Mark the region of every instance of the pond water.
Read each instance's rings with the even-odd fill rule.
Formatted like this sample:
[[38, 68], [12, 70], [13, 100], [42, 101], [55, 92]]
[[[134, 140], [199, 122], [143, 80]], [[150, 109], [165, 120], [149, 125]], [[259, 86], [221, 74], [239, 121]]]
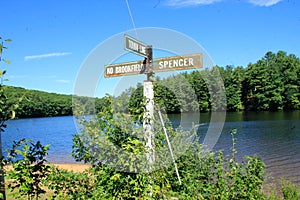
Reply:
[[[295, 111], [293, 112], [267, 112], [229, 113], [226, 114], [226, 121], [219, 139], [214, 148], [214, 150], [223, 150], [225, 154], [231, 154], [232, 141], [231, 130], [236, 129], [237, 133], [235, 136], [236, 141], [237, 157], [240, 161], [246, 155], [257, 155], [262, 158], [266, 165], [267, 171], [271, 176], [276, 178], [285, 177], [292, 181], [300, 183], [300, 111]], [[205, 124], [199, 130], [200, 137], [203, 137], [207, 131], [210, 120], [209, 114], [201, 114], [200, 121]], [[172, 121], [178, 124], [180, 119], [178, 115], [170, 116]]]
[[[266, 164], [268, 173], [272, 176], [277, 178], [284, 177], [296, 182], [300, 183], [300, 111], [292, 112], [261, 112], [257, 113], [253, 112], [245, 113], [227, 113], [223, 130], [218, 141], [214, 147], [214, 150], [223, 150], [225, 154], [230, 154], [230, 149], [232, 145], [230, 130], [237, 129], [236, 140], [236, 147], [238, 152], [237, 156], [240, 160], [246, 155], [257, 155], [261, 157]], [[71, 163], [75, 162], [70, 155], [72, 150], [72, 135], [78, 132], [72, 115], [66, 117], [61, 117], [39, 118], [12, 120], [8, 122], [8, 126], [6, 130], [2, 135], [3, 149], [11, 148], [13, 141], [23, 138], [29, 138], [35, 141], [39, 140], [44, 144], [51, 144], [49, 153], [48, 160], [55, 163]], [[200, 115], [200, 122], [205, 124], [199, 128], [199, 132], [200, 138], [204, 136], [209, 126], [210, 118], [209, 114], [204, 113]], [[188, 122], [181, 122], [182, 116], [177, 114], [168, 116], [176, 127], [178, 124], [190, 126]], [[185, 119], [192, 116], [191, 114], [181, 114], [186, 116]]]

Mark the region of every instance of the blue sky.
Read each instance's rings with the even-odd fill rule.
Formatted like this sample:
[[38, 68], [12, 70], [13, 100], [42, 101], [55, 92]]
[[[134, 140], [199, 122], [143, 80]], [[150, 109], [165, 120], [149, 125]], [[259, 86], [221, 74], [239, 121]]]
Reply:
[[[9, 81], [5, 84], [26, 88], [66, 94], [73, 94], [74, 83], [81, 65], [89, 54], [97, 45], [116, 34], [132, 29], [133, 25], [129, 13], [126, 0], [116, 0], [112, 1], [104, 0], [75, 0], [71, 1], [65, 0], [31, 0], [25, 1], [9, 0], [1, 0], [1, 15], [0, 36], [5, 39], [10, 37], [14, 42], [6, 44], [10, 48], [4, 52], [3, 57], [12, 61], [11, 65], [0, 63], [1, 69], [6, 68]], [[140, 1], [136, 0], [128, 0], [135, 26], [139, 28], [148, 27], [158, 27], [172, 29], [187, 35], [202, 45], [219, 66], [229, 65], [246, 67], [250, 62], [254, 63], [268, 51], [276, 52], [282, 50], [300, 57], [300, 3], [296, 0], [155, 0]]]

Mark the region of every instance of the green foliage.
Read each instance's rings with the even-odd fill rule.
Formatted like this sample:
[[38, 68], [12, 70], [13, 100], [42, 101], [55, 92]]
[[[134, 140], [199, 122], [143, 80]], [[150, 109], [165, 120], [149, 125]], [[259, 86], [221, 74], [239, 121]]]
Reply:
[[[3, 58], [2, 57], [3, 49], [8, 49], [8, 47], [6, 46], [4, 46], [4, 41], [5, 43], [13, 41], [11, 39], [7, 39], [3, 40], [1, 36], [0, 39], [0, 62], [3, 61], [8, 64], [12, 63], [8, 60]], [[1, 72], [2, 72], [0, 68], [1, 73], [0, 71], [0, 79], [2, 74]]]
[[45, 157], [48, 153], [49, 147], [50, 145], [43, 146], [39, 141], [35, 143], [30, 140], [23, 139], [19, 141], [14, 143], [11, 150], [8, 151], [9, 160], [12, 164], [13, 169], [8, 172], [8, 176], [11, 180], [8, 185], [11, 191], [17, 191], [13, 194], [18, 197], [25, 196], [29, 199], [38, 198], [40, 194], [42, 194], [46, 192], [43, 186], [42, 182], [47, 176], [50, 171], [50, 166], [45, 164], [47, 163]]
[[[11, 118], [14, 118], [14, 111], [10, 109], [10, 108], [7, 104], [7, 97], [5, 92], [4, 91], [3, 87], [4, 75], [6, 74], [6, 70], [3, 70], [1, 66], [0, 71], [0, 188], [1, 198], [5, 198], [5, 188], [4, 177], [3, 164], [2, 145], [2, 133], [6, 127], [6, 121]], [[2, 58], [3, 49], [7, 49], [9, 47], [5, 46], [4, 47], [4, 42], [11, 42], [11, 39], [9, 39], [3, 40], [1, 36], [0, 39], [0, 62], [3, 61], [8, 64], [10, 64], [10, 61]]]
[[[3, 132], [4, 132], [4, 128], [6, 128], [6, 126], [5, 122], [9, 119], [11, 118], [11, 113], [9, 108], [10, 108], [7, 104], [7, 100], [8, 100], [6, 92], [4, 89], [3, 84], [3, 78], [7, 71], [0, 68], [0, 135], [2, 131]], [[8, 64], [10, 64], [10, 62], [7, 62], [9, 61], [2, 58], [3, 49], [7, 49], [9, 47], [5, 46], [4, 47], [4, 42], [11, 42], [11, 39], [9, 39], [3, 40], [1, 36], [0, 38], [1, 42], [0, 43], [0, 62], [3, 61], [4, 61]], [[1, 157], [3, 156], [1, 155], [0, 155]], [[1, 152], [2, 154], [2, 149]]]
[[[262, 192], [265, 165], [258, 156], [246, 156], [242, 162], [236, 162], [235, 135], [237, 131], [232, 130], [232, 156], [226, 156], [221, 152], [207, 152], [198, 142], [196, 125], [192, 131], [185, 131], [180, 128], [174, 130], [165, 115], [166, 128], [169, 135], [182, 183], [179, 184], [176, 173], [171, 161], [161, 125], [158, 121], [154, 121], [155, 143], [155, 158], [156, 164], [149, 166], [146, 157], [147, 150], [142, 124], [145, 102], [143, 98], [143, 88], [140, 83], [136, 89], [130, 88], [118, 97], [107, 96], [103, 99], [96, 99], [85, 97], [76, 97], [72, 104], [81, 105], [75, 112], [81, 122], [82, 134], [74, 134], [72, 154], [76, 161], [92, 164], [91, 168], [81, 173], [72, 172], [45, 165], [48, 146], [43, 146], [39, 143], [27, 142], [23, 140], [14, 144], [9, 156], [14, 158], [13, 169], [9, 174], [12, 179], [10, 186], [12, 190], [17, 190], [19, 195], [26, 195], [30, 198], [44, 193], [47, 186], [51, 192], [52, 198], [59, 199], [170, 199], [175, 196], [181, 199], [218, 199], [222, 200], [241, 199], [266, 199]], [[281, 51], [276, 54], [269, 52], [262, 59], [246, 68], [227, 66], [225, 69], [217, 66], [210, 70], [196, 71], [190, 74], [186, 73], [162, 80], [156, 79], [155, 85], [155, 104], [167, 112], [215, 111], [224, 110], [236, 111], [245, 109], [260, 110], [300, 109], [299, 88], [300, 60], [293, 55], [287, 55]], [[34, 91], [26, 91], [20, 88], [4, 87], [8, 92], [9, 99], [0, 96], [6, 106], [18, 103], [17, 111], [18, 117], [69, 115], [69, 111], [72, 107], [71, 96], [45, 93]], [[299, 199], [299, 189], [288, 183], [283, 183], [282, 194], [285, 199]], [[99, 111], [96, 116], [85, 117], [85, 115], [94, 112], [94, 107]], [[153, 119], [159, 119], [156, 114]]]
[[[267, 52], [266, 55], [255, 63], [250, 63], [246, 68], [227, 66], [225, 68], [216, 66], [209, 70], [195, 71], [189, 74], [185, 73], [166, 78], [162, 80], [157, 77], [155, 80], [155, 103], [161, 105], [169, 113], [192, 112], [199, 110], [203, 112], [224, 110], [233, 111], [249, 110], [264, 111], [289, 110], [300, 109], [300, 59], [292, 54], [287, 55], [284, 51], [278, 51], [277, 53]], [[143, 97], [143, 89], [141, 84], [138, 84], [136, 89], [131, 88], [125, 92], [127, 93], [120, 96], [125, 97], [130, 97], [129, 105], [122, 103], [123, 107], [129, 106], [129, 111], [134, 110], [139, 104]]]
[[258, 110], [281, 110], [283, 109], [288, 110], [299, 109], [299, 82], [300, 60], [296, 56], [292, 54], [287, 56], [285, 52], [280, 51], [276, 54], [271, 52], [267, 52], [265, 56], [255, 64], [249, 64], [246, 70], [245, 75], [245, 79], [243, 85], [244, 95], [244, 104], [247, 109]]
[[[36, 167], [40, 160], [44, 160], [48, 147], [44, 147], [39, 143], [24, 143], [24, 140], [14, 144], [10, 154], [17, 158], [16, 154], [24, 156], [14, 161], [14, 171], [10, 176], [13, 180], [11, 184], [22, 194], [32, 196], [40, 194], [44, 188], [48, 188], [51, 198], [56, 199], [170, 199], [174, 197], [181, 199], [214, 199], [219, 200], [246, 199], [264, 199], [268, 198], [261, 192], [264, 179], [264, 164], [258, 156], [248, 156], [240, 163], [236, 161], [235, 156], [237, 152], [235, 135], [237, 130], [232, 130], [232, 156], [224, 156], [222, 152], [211, 152], [206, 150], [198, 143], [199, 138], [192, 137], [180, 129], [174, 130], [167, 122], [166, 127], [169, 133], [174, 152], [178, 152], [176, 161], [181, 179], [183, 184], [179, 184], [174, 167], [171, 162], [162, 162], [170, 157], [168, 153], [163, 151], [162, 155], [156, 153], [156, 159], [159, 165], [152, 171], [145, 171], [147, 163], [135, 161], [139, 159], [147, 160], [143, 156], [146, 150], [142, 136], [143, 130], [139, 128], [141, 122], [132, 123], [128, 114], [120, 114], [114, 111], [111, 103], [113, 98], [108, 96], [104, 100], [103, 108], [96, 118], [82, 118], [82, 134], [74, 134], [73, 145], [73, 155], [76, 160], [91, 164], [91, 168], [81, 173], [72, 172], [49, 166], [45, 169]], [[155, 125], [155, 138], [156, 152], [160, 151], [165, 147], [166, 141], [160, 129]], [[173, 143], [177, 134], [184, 134], [183, 138], [179, 138], [177, 142], [187, 143], [192, 140], [193, 142], [181, 151], [179, 143]], [[297, 194], [295, 190], [285, 189], [284, 195], [288, 198], [294, 198]], [[118, 147], [112, 151], [111, 145]], [[182, 139], [188, 137], [188, 141]], [[36, 161], [32, 162], [34, 156]], [[37, 174], [39, 178], [35, 181]], [[291, 188], [289, 185], [284, 188]], [[35, 187], [30, 187], [34, 183]], [[110, 161], [114, 162], [112, 166]], [[132, 173], [134, 171], [140, 173]]]
[[22, 88], [6, 86], [6, 92], [8, 99], [7, 104], [12, 105], [16, 104], [18, 105], [15, 110], [17, 118], [36, 117], [58, 116], [61, 115], [72, 115], [72, 95], [62, 95], [51, 93], [42, 92], [33, 90], [26, 90]]
[[9, 119], [8, 114], [8, 108], [6, 103], [7, 99], [6, 95], [4, 91], [3, 87], [0, 86], [0, 132], [4, 132], [4, 128], [6, 128], [6, 126], [5, 122]]
[[[262, 188], [264, 168], [263, 162], [257, 157], [252, 157], [248, 156], [245, 161], [240, 164], [231, 157], [229, 160], [223, 156], [222, 152], [217, 153], [209, 152], [205, 152], [200, 145], [195, 143], [176, 161], [182, 181], [182, 185], [179, 185], [173, 166], [169, 165], [165, 166], [161, 166], [161, 168], [150, 173], [141, 173], [137, 174], [133, 173], [120, 172], [109, 166], [96, 166], [92, 167], [88, 174], [90, 175], [88, 180], [95, 180], [92, 186], [86, 194], [85, 198], [98, 199], [162, 199], [166, 198], [169, 199], [173, 196], [183, 199], [224, 199], [228, 200], [235, 199], [266, 199], [262, 192]], [[152, 191], [152, 198], [149, 197], [149, 191]], [[100, 195], [93, 192], [95, 191], [101, 191]], [[104, 191], [106, 191], [105, 196], [102, 198]], [[88, 183], [81, 183], [80, 185], [85, 185]], [[63, 182], [62, 180], [57, 182]]]
[[[237, 111], [244, 110], [291, 110], [300, 109], [300, 93], [299, 89], [300, 81], [300, 60], [293, 54], [288, 55], [282, 51], [278, 51], [277, 54], [268, 51], [265, 56], [253, 64], [249, 64], [246, 68], [227, 66], [225, 68], [216, 66], [210, 70], [196, 71], [189, 74], [185, 73], [167, 78], [162, 80], [156, 78], [154, 86], [155, 94], [155, 103], [160, 105], [169, 113], [192, 112], [198, 111], [205, 112], [219, 110]], [[5, 106], [10, 107], [16, 104], [15, 113], [17, 118], [35, 117], [56, 116], [72, 115], [72, 96], [23, 89], [5, 86], [7, 99]], [[130, 88], [125, 91], [119, 96], [115, 98], [117, 102], [114, 109], [127, 113], [136, 114], [138, 113], [133, 113], [143, 99], [143, 87], [139, 83], [136, 88]], [[103, 100], [98, 98], [76, 97], [73, 103], [85, 106], [86, 114], [94, 113], [102, 109], [104, 105]], [[5, 70], [0, 70], [0, 77], [3, 77]], [[225, 97], [222, 91], [225, 91]]]
[[191, 84], [190, 84], [186, 74], [179, 74], [181, 75], [174, 76], [171, 78], [165, 79], [155, 83], [156, 87], [155, 88], [155, 99], [157, 104], [161, 105], [161, 107], [166, 109], [165, 110], [169, 113], [188, 112], [195, 112], [199, 109], [197, 96]]
[[[262, 188], [264, 168], [263, 162], [257, 157], [246, 157], [245, 161], [241, 163], [238, 163], [233, 156], [228, 160], [228, 158], [224, 157], [222, 152], [216, 153], [203, 151], [200, 144], [196, 144], [181, 156], [177, 161], [183, 184], [179, 185], [177, 181], [174, 177], [176, 177], [174, 171], [171, 167], [168, 168], [166, 173], [169, 178], [169, 182], [172, 187], [173, 193], [180, 198], [189, 199], [229, 199], [227, 200], [236, 199], [264, 199], [262, 192]], [[234, 148], [232, 151], [236, 151]]]
[[[51, 166], [51, 171], [48, 175], [46, 180], [45, 181], [45, 186], [46, 186], [51, 190], [53, 194], [51, 195], [53, 199], [91, 199], [93, 195], [94, 192], [98, 192], [100, 195], [100, 191], [94, 191], [95, 177], [93, 177], [90, 173], [86, 171], [81, 173], [77, 173], [70, 171], [60, 169], [54, 166]], [[105, 197], [104, 194], [104, 190], [102, 194], [101, 192], [101, 196]]]
[[69, 116], [73, 114], [73, 110], [72, 99], [74, 104], [84, 105], [85, 107], [86, 114], [94, 113], [96, 108], [96, 110], [101, 109], [103, 105], [102, 100], [98, 98], [80, 97], [77, 96], [73, 98], [72, 95], [66, 95], [53, 93], [49, 93], [40, 91], [32, 90], [27, 90], [23, 88], [17, 87], [7, 86], [2, 87], [5, 89], [7, 98], [5, 105], [9, 107], [14, 107], [15, 115], [16, 118], [25, 118], [40, 117], [63, 116]]
[[226, 69], [218, 67], [219, 70], [224, 82], [225, 89], [227, 100], [227, 110], [230, 111], [238, 111], [243, 110], [242, 97], [242, 82], [244, 79], [244, 70], [242, 67], [238, 67], [234, 68], [231, 66], [226, 66]]
[[208, 88], [204, 78], [203, 72], [197, 71], [195, 71], [188, 75], [187, 74], [187, 78], [197, 97], [199, 106], [199, 110], [202, 112], [208, 112], [210, 109], [210, 102], [209, 97], [210, 97]]
[[[135, 116], [142, 116], [143, 111], [144, 113], [143, 99], [144, 101], [143, 92], [143, 86], [140, 84], [138, 84], [136, 89], [135, 90], [133, 89], [130, 94], [127, 95], [130, 97], [128, 98], [124, 100], [128, 102], [128, 100], [129, 98], [129, 100], [128, 108], [130, 113]], [[119, 100], [118, 98], [117, 101]], [[140, 118], [139, 120], [141, 120]]]
[[[135, 160], [142, 159], [146, 160], [143, 154], [146, 150], [143, 139], [138, 137], [142, 133], [137, 124], [133, 126], [132, 121], [128, 120], [129, 114], [120, 115], [113, 110], [111, 105], [112, 97], [105, 97], [106, 106], [104, 110], [100, 112], [95, 120], [82, 120], [83, 128], [82, 134], [74, 136], [73, 143], [74, 147], [73, 151], [73, 155], [77, 161], [89, 162], [92, 166], [89, 171], [85, 173], [90, 182], [80, 183], [85, 187], [76, 191], [84, 191], [84, 188], [89, 188], [87, 192], [83, 192], [86, 196], [80, 198], [101, 199], [170, 199], [176, 197], [183, 199], [264, 199], [262, 192], [264, 165], [260, 158], [248, 156], [242, 163], [238, 163], [235, 159], [235, 155], [236, 151], [235, 146], [234, 131], [232, 132], [233, 140], [232, 156], [229, 158], [223, 156], [222, 152], [216, 153], [205, 151], [194, 137], [192, 137], [179, 129], [174, 131], [168, 124], [166, 126], [171, 139], [174, 152], [178, 152], [176, 161], [182, 181], [181, 185], [179, 184], [174, 167], [171, 162], [163, 162], [163, 160], [168, 160], [169, 152], [159, 153], [166, 146], [166, 141], [159, 128], [155, 129], [155, 138], [156, 156], [155, 160], [158, 164], [154, 171], [146, 172], [140, 169], [147, 169], [144, 163], [139, 163]], [[183, 134], [184, 138], [179, 138], [180, 143], [174, 142], [178, 134]], [[185, 148], [179, 147], [185, 143], [191, 144]], [[111, 144], [120, 147], [112, 150]], [[60, 180], [51, 184], [55, 185], [64, 181]], [[189, 140], [182, 140], [188, 136]], [[132, 173], [131, 170], [135, 171], [140, 173]], [[64, 191], [58, 187], [58, 191]]]
[[[82, 135], [74, 135], [73, 146], [73, 150], [72, 154], [77, 161], [82, 161], [89, 162], [95, 166], [104, 162], [108, 158], [110, 158], [109, 162], [118, 163], [117, 165], [125, 170], [126, 168], [131, 169], [138, 170], [137, 168], [143, 166], [137, 166], [138, 157], [142, 156], [143, 149], [142, 148], [142, 141], [139, 140], [138, 136], [142, 135], [143, 130], [137, 121], [136, 124], [132, 117], [125, 113], [114, 113], [114, 109], [111, 103], [113, 98], [108, 96], [104, 99], [105, 105], [98, 115], [94, 119], [82, 120], [82, 125], [84, 126]], [[118, 155], [123, 155], [124, 153], [126, 158], [118, 160]], [[129, 157], [133, 151], [137, 157]], [[127, 161], [132, 158], [131, 162]]]
[[[300, 60], [293, 54], [288, 55], [282, 51], [278, 51], [276, 54], [269, 52], [261, 59], [245, 68], [239, 67], [226, 66], [225, 68], [216, 66], [209, 70], [195, 71], [189, 74], [185, 73], [163, 79], [156, 78], [154, 84], [155, 96], [154, 101], [169, 113], [193, 112], [198, 111], [205, 112], [223, 110], [233, 111], [248, 110], [291, 110], [300, 109], [300, 93], [299, 89], [300, 81]], [[16, 105], [15, 112], [17, 118], [35, 117], [56, 116], [72, 115], [72, 95], [67, 95], [55, 94], [6, 86], [7, 106]], [[143, 88], [142, 84], [138, 84], [135, 88], [129, 88], [120, 95], [113, 98], [115, 101], [114, 109], [126, 113], [137, 114], [144, 111], [135, 109], [140, 108], [140, 104], [143, 100]], [[103, 99], [83, 97], [73, 98], [73, 104], [85, 106], [85, 114], [95, 113], [103, 108], [105, 104]], [[5, 70], [0, 71], [0, 75], [5, 74]]]
[[[178, 83], [178, 77], [177, 79], [173, 81], [173, 83], [167, 83], [168, 82], [160, 83], [154, 83], [154, 99], [155, 103], [159, 105], [165, 110], [169, 113], [176, 113], [180, 112], [181, 108], [178, 99], [173, 91], [176, 91], [175, 87], [174, 89], [166, 86], [167, 85], [173, 86], [171, 87], [177, 86], [177, 90], [181, 86], [174, 84], [177, 81]], [[127, 95], [130, 97], [126, 99], [126, 101], [130, 100], [128, 105], [130, 113], [134, 115], [138, 115], [144, 111], [142, 109], [138, 110], [135, 108], [143, 108], [143, 105], [140, 103], [143, 103], [143, 86], [140, 84], [138, 84], [136, 89], [131, 89], [132, 94]], [[187, 105], [186, 107], [181, 109], [188, 109]]]
[[266, 198], [269, 200], [299, 200], [300, 198], [300, 185], [298, 184], [293, 183], [290, 181], [286, 179], [282, 178], [280, 182], [278, 183], [271, 183], [266, 185], [265, 190], [267, 190], [266, 194]]
[[284, 200], [299, 200], [300, 198], [300, 187], [288, 181], [284, 180], [282, 180], [282, 186], [281, 188]]
[[[112, 105], [112, 97], [107, 96], [105, 99], [105, 104], [104, 109], [100, 112], [94, 120], [82, 121], [84, 126], [82, 135], [74, 135], [73, 144], [73, 155], [77, 161], [89, 162], [93, 166], [90, 172], [96, 180], [94, 187], [96, 187], [95, 191], [105, 191], [110, 195], [108, 199], [151, 199], [149, 195], [150, 190], [154, 196], [162, 195], [159, 186], [151, 187], [152, 173], [145, 173], [145, 169], [147, 169], [147, 165], [145, 152], [146, 148], [142, 137], [143, 131], [140, 120], [135, 121], [141, 117], [131, 117], [130, 115], [122, 113], [116, 113]], [[157, 150], [163, 146], [161, 142], [162, 134], [157, 132], [155, 143]], [[143, 113], [138, 114], [143, 116]], [[101, 197], [97, 196], [96, 199]]]

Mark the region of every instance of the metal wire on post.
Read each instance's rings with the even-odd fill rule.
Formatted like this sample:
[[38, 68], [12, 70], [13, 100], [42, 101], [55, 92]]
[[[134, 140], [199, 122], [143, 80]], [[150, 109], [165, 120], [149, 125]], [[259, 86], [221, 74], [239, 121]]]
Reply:
[[137, 38], [138, 38], [138, 36], [136, 28], [132, 14], [128, 1], [129, 0], [125, 0], [127, 5], [128, 10], [131, 20], [133, 27], [134, 30]]
[[181, 184], [181, 180], [178, 170], [177, 166], [173, 153], [171, 145], [169, 139], [166, 128], [165, 127], [163, 119], [161, 113], [160, 109], [158, 109], [158, 112], [162, 126], [164, 131], [168, 146], [172, 159], [172, 161], [173, 161], [176, 172], [178, 179], [180, 186]]

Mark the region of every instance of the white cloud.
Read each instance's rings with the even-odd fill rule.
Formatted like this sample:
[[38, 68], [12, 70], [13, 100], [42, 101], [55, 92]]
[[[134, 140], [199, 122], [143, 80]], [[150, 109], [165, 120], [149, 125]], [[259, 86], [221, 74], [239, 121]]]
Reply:
[[211, 4], [222, 1], [223, 0], [167, 0], [166, 5], [176, 7], [186, 7], [190, 6], [205, 5]]
[[55, 82], [62, 83], [70, 83], [70, 80], [58, 79], [60, 80], [55, 80]]
[[265, 6], [267, 7], [272, 6], [282, 1], [283, 0], [248, 0], [249, 3], [259, 6]]
[[27, 78], [30, 76], [26, 75], [11, 75], [10, 74], [9, 79], [11, 78], [12, 79], [18, 79]]
[[[202, 5], [207, 5], [223, 1], [226, 1], [224, 0], [166, 0], [166, 1], [165, 5], [173, 7], [184, 7]], [[257, 6], [265, 6], [267, 7], [272, 6], [284, 0], [244, 0], [247, 2]]]
[[64, 56], [72, 54], [71, 52], [56, 52], [58, 53], [53, 53], [43, 54], [37, 55], [25, 56], [24, 59], [26, 60], [37, 59], [42, 58], [55, 57]]

